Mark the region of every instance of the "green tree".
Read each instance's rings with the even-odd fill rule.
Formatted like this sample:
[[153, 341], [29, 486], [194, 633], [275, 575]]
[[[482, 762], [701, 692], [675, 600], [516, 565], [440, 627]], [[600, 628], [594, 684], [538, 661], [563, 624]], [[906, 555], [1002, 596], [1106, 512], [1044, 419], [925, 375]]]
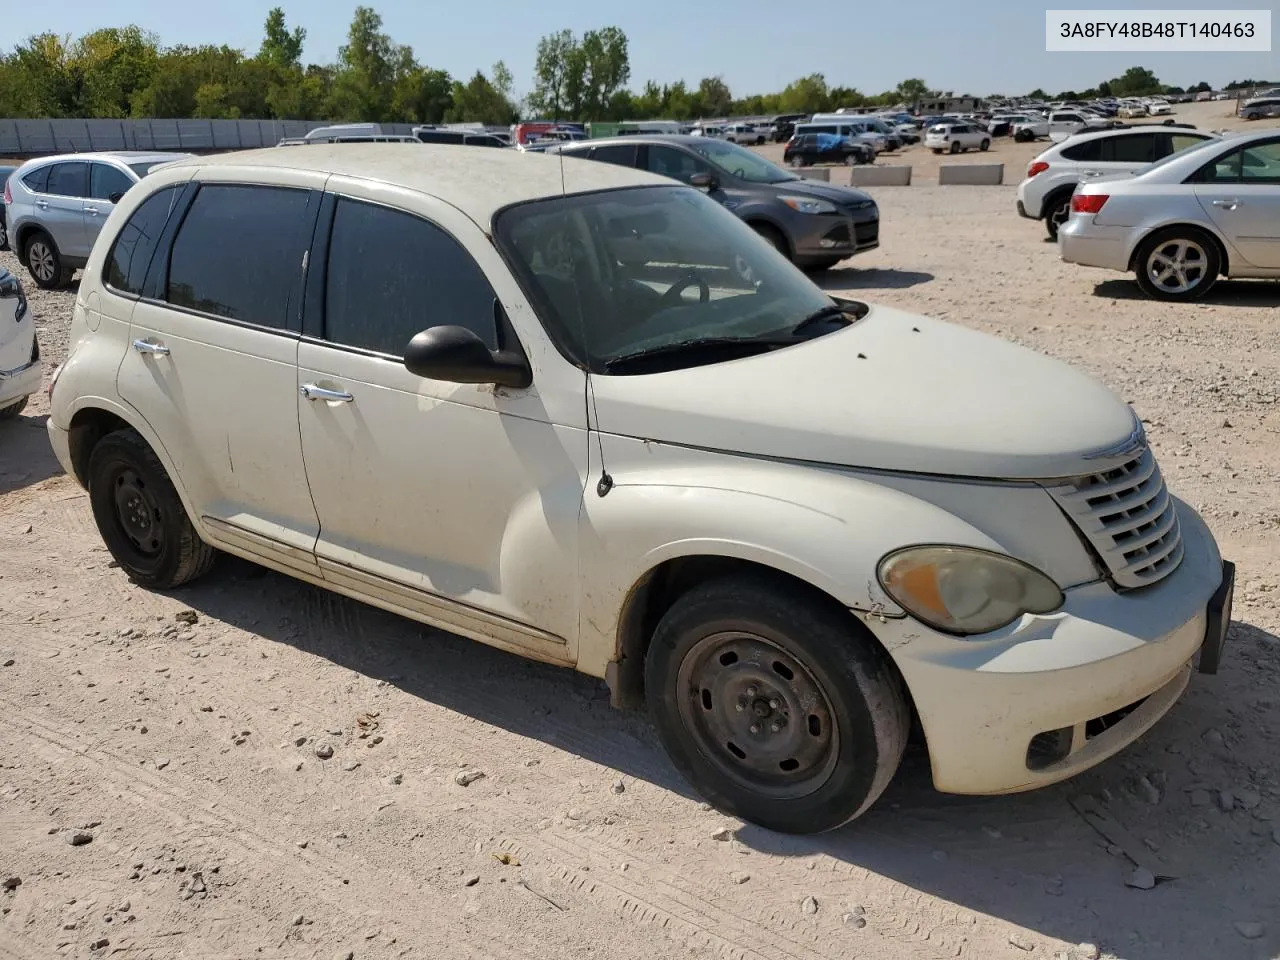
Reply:
[[1150, 95], [1161, 93], [1163, 88], [1159, 80], [1153, 72], [1147, 68], [1135, 66], [1128, 69], [1121, 77], [1112, 79], [1109, 84], [1114, 96], [1126, 97]]
[[535, 56], [534, 87], [528, 99], [532, 111], [553, 120], [558, 120], [565, 105], [570, 70], [577, 70], [578, 45], [572, 30], [565, 30], [544, 36], [538, 42]]
[[779, 95], [779, 112], [790, 113], [814, 113], [829, 110], [831, 105], [828, 86], [823, 74], [816, 73], [798, 79], [789, 84]]
[[372, 8], [361, 6], [356, 8], [348, 33], [347, 43], [340, 49], [330, 104], [330, 112], [333, 117], [349, 121], [382, 122], [391, 117], [395, 81], [408, 67], [401, 48], [382, 30], [383, 20]]
[[730, 115], [733, 111], [733, 99], [729, 88], [720, 75], [703, 78], [698, 85], [697, 96], [701, 110], [708, 116], [718, 117]]
[[517, 113], [510, 101], [481, 71], [477, 71], [467, 84], [456, 81], [452, 84], [452, 106], [446, 114], [446, 119], [451, 122], [477, 122], [496, 126], [512, 124], [517, 118]]
[[283, 9], [275, 6], [268, 14], [265, 24], [263, 41], [258, 54], [259, 59], [273, 64], [281, 68], [299, 67], [303, 46], [306, 36], [306, 30], [300, 26], [291, 31], [287, 28]]
[[1113, 96], [1111, 85], [1108, 81], [1102, 81], [1098, 86], [1098, 95], [1101, 97], [1109, 97]]
[[918, 78], [910, 78], [899, 83], [895, 89], [894, 94], [897, 100], [909, 106], [915, 106], [919, 101], [937, 96], [936, 91], [931, 90], [923, 80]]

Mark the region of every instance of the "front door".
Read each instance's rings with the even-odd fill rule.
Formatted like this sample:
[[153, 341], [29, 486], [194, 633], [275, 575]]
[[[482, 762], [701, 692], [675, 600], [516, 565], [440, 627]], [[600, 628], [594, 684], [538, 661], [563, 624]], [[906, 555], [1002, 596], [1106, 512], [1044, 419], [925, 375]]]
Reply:
[[1201, 206], [1245, 262], [1254, 267], [1269, 270], [1280, 270], [1280, 136], [1229, 153], [1201, 172], [1195, 191]]
[[89, 163], [81, 161], [55, 163], [50, 171], [45, 196], [37, 198], [36, 205], [42, 211], [40, 219], [52, 238], [60, 254], [65, 258], [82, 260], [87, 258], [91, 244], [86, 237], [84, 210], [84, 201], [89, 192]]
[[409, 373], [400, 359], [411, 337], [433, 325], [460, 325], [472, 330], [493, 349], [515, 336], [507, 315], [537, 322], [491, 242], [469, 218], [440, 201], [334, 177], [321, 217], [307, 296], [306, 334], [299, 351], [298, 405], [307, 476], [321, 526], [315, 552], [326, 579], [456, 632], [548, 660], [571, 663], [576, 650], [578, 573], [576, 532], [587, 468], [585, 375], [554, 357], [568, 374], [549, 386], [534, 356], [534, 386], [519, 390], [427, 380]]
[[[171, 253], [154, 257], [144, 293], [132, 312], [130, 344], [117, 375], [120, 396], [145, 415], [170, 457], [198, 516], [193, 518], [214, 538], [308, 573], [318, 574], [312, 552], [319, 526], [306, 481], [297, 421], [297, 363], [303, 264], [320, 193], [302, 181], [296, 188], [252, 186], [228, 183], [202, 183], [185, 213], [176, 212]], [[322, 188], [324, 175], [307, 175]]]

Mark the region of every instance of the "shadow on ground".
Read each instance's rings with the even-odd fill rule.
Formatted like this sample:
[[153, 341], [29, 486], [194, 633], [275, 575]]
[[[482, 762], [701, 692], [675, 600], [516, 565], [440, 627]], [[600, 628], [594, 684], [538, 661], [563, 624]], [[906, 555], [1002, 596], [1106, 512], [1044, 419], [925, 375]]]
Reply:
[[[1216, 283], [1205, 296], [1195, 301], [1202, 304], [1245, 307], [1280, 306], [1280, 282], [1265, 280], [1227, 280]], [[1094, 296], [1119, 300], [1151, 300], [1132, 279], [1114, 279], [1098, 283], [1094, 290]]]
[[53, 454], [46, 429], [47, 415], [34, 416], [20, 416], [12, 420], [0, 421], [0, 496], [34, 485], [62, 473], [62, 469]]
[[936, 277], [929, 273], [888, 268], [859, 268], [855, 266], [850, 266], [831, 270], [815, 275], [813, 279], [825, 290], [830, 291], [865, 289], [905, 289], [933, 281]]
[[[873, 810], [855, 823], [831, 834], [800, 839], [745, 825], [738, 839], [760, 852], [787, 857], [823, 853], [968, 909], [1070, 942], [1092, 941], [1126, 960], [1259, 957], [1276, 943], [1242, 940], [1232, 923], [1274, 917], [1274, 891], [1280, 883], [1280, 858], [1271, 839], [1250, 834], [1250, 814], [1193, 809], [1187, 798], [1193, 780], [1216, 789], [1230, 776], [1230, 747], [1257, 757], [1265, 747], [1247, 740], [1266, 736], [1275, 701], [1256, 701], [1240, 662], [1280, 648], [1278, 639], [1246, 624], [1234, 623], [1232, 655], [1218, 677], [1195, 676], [1183, 702], [1136, 746], [1069, 783], [1026, 794], [992, 798], [947, 797], [932, 791], [924, 749], [911, 748], [894, 783]], [[536, 663], [434, 630], [232, 558], [223, 558], [214, 574], [180, 593], [181, 599], [208, 616], [292, 646], [476, 720], [546, 743], [695, 800], [697, 796], [668, 763], [644, 714], [611, 709], [604, 684], [569, 671]], [[1100, 799], [1109, 814], [1132, 831], [1136, 847], [1156, 850], [1176, 867], [1181, 858], [1196, 865], [1152, 890], [1130, 889], [1123, 882], [1135, 866], [1080, 818], [1069, 799], [1087, 793]], [[1159, 804], [1140, 797], [1131, 786], [1143, 771], [1165, 784]], [[1209, 728], [1228, 731], [1227, 752], [1212, 756], [1201, 735]], [[1243, 725], [1234, 718], [1243, 711], [1252, 722]]]

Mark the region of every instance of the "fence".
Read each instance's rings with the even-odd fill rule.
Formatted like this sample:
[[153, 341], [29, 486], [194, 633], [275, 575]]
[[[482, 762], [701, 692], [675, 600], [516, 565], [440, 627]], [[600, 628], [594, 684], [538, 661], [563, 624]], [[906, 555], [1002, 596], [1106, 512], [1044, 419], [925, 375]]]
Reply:
[[[301, 137], [314, 128], [329, 125], [328, 121], [162, 119], [123, 120], [107, 119], [0, 119], [0, 156], [22, 156], [107, 150], [139, 150], [214, 151], [272, 147], [285, 137]], [[384, 133], [412, 134], [411, 124], [381, 124]]]

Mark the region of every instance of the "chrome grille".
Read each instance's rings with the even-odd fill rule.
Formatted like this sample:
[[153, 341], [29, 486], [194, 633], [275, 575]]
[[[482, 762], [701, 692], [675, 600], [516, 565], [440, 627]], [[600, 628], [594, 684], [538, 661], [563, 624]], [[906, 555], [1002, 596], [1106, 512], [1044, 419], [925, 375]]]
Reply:
[[1175, 570], [1184, 555], [1176, 510], [1168, 493], [1152, 452], [1145, 447], [1134, 459], [1106, 472], [1080, 477], [1068, 484], [1049, 488], [1050, 492], [1099, 554], [1117, 586], [1135, 589], [1158, 581]]

